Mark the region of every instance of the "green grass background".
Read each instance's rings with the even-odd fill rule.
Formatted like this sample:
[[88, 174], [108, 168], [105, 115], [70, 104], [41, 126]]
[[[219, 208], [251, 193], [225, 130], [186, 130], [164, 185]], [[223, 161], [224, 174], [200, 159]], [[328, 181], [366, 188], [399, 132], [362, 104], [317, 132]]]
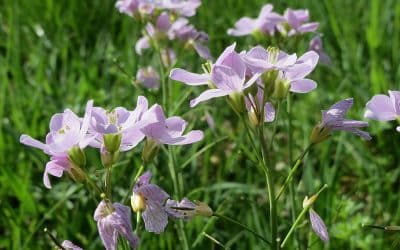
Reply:
[[[93, 216], [95, 201], [83, 185], [75, 185], [66, 177], [59, 179], [53, 178], [53, 189], [47, 190], [42, 183], [42, 173], [48, 157], [38, 150], [25, 147], [17, 141], [23, 132], [42, 140], [47, 132], [51, 115], [68, 107], [82, 115], [87, 99], [94, 99], [96, 105], [107, 107], [122, 106], [133, 109], [138, 94], [144, 94], [154, 103], [161, 100], [160, 93], [137, 88], [131, 84], [131, 76], [135, 75], [139, 64], [157, 66], [154, 56], [149, 52], [140, 57], [135, 54], [134, 45], [140, 34], [140, 28], [130, 17], [117, 13], [113, 1], [21, 0], [10, 1], [0, 0], [0, 249], [48, 249], [51, 244], [42, 231], [45, 226], [60, 240], [69, 239], [89, 249], [97, 249], [101, 246]], [[315, 236], [310, 234], [310, 224], [305, 221], [298, 230], [300, 237], [309, 240], [309, 248], [316, 249], [398, 249], [400, 234], [362, 228], [362, 223], [400, 225], [399, 186], [399, 135], [391, 123], [372, 122], [368, 130], [374, 135], [370, 143], [345, 133], [337, 133], [310, 153], [297, 179], [301, 181], [296, 191], [300, 207], [303, 196], [312, 194], [324, 182], [330, 187], [317, 201], [315, 208], [328, 225], [332, 242], [324, 247]], [[389, 89], [399, 89], [400, 75], [400, 2], [393, 0], [350, 1], [344, 0], [289, 0], [285, 1], [270, 1], [281, 14], [285, 8], [309, 8], [312, 20], [322, 23], [319, 30], [323, 35], [324, 45], [333, 62], [332, 67], [318, 66], [312, 76], [319, 84], [318, 89], [310, 94], [295, 96], [294, 113], [295, 156], [305, 146], [309, 133], [320, 117], [320, 110], [343, 98], [354, 97], [355, 104], [349, 116], [362, 119], [365, 104], [373, 94], [385, 92]], [[178, 172], [181, 194], [208, 202], [215, 209], [246, 224], [268, 238], [268, 206], [263, 186], [264, 180], [244, 154], [246, 150], [245, 136], [225, 102], [219, 98], [190, 111], [187, 101], [201, 91], [178, 83], [171, 83], [172, 93], [169, 101], [173, 107], [178, 107], [176, 114], [184, 116], [193, 127], [205, 130], [205, 141], [194, 145], [175, 149], [177, 157], [175, 162]], [[209, 46], [215, 56], [236, 40], [241, 50], [256, 44], [251, 38], [234, 38], [226, 35], [226, 31], [243, 15], [256, 16], [264, 2], [259, 0], [204, 0], [196, 16], [191, 19], [198, 28], [206, 31], [210, 37]], [[215, 242], [204, 236], [203, 232], [212, 236], [227, 248], [236, 249], [265, 249], [265, 245], [250, 234], [227, 222], [215, 219], [197, 218], [184, 223], [188, 244], [194, 249], [222, 249]], [[127, 194], [130, 181], [140, 165], [140, 148], [123, 156], [113, 179], [116, 186], [114, 195], [119, 199]], [[141, 233], [142, 249], [181, 249], [181, 241], [176, 229], [178, 223], [172, 222], [163, 235]], [[283, 177], [287, 170], [286, 121], [278, 124], [277, 146], [274, 161]], [[155, 175], [154, 180], [172, 194], [173, 188], [167, 166], [170, 162], [163, 153], [151, 168]], [[195, 54], [176, 47], [184, 58], [177, 65], [199, 72], [201, 62]], [[281, 217], [279, 230], [283, 238], [291, 221], [288, 201], [278, 206]], [[88, 150], [91, 169], [101, 169], [96, 150]], [[203, 119], [206, 110], [214, 117], [217, 127], [213, 132]], [[287, 52], [304, 52], [311, 37], [307, 35], [301, 47]], [[192, 157], [197, 152], [206, 145], [210, 148]], [[287, 249], [293, 248], [293, 239]]]

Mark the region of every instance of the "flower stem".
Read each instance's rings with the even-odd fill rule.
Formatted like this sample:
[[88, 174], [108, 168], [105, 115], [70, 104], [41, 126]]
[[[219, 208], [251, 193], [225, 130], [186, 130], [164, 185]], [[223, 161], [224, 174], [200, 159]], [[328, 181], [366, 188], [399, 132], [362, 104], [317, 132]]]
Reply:
[[271, 249], [276, 250], [274, 249], [279, 249], [278, 241], [277, 220], [277, 213], [275, 196], [273, 179], [271, 175], [273, 174], [269, 171], [265, 171], [265, 173], [267, 185], [269, 199], [270, 209], [270, 216], [271, 236], [271, 240], [272, 244], [271, 245]]
[[213, 213], [213, 216], [226, 220], [241, 227], [247, 231], [251, 233], [255, 236], [257, 237], [269, 245], [271, 245], [271, 243], [266, 239], [262, 236], [247, 226], [243, 224], [242, 223], [224, 215], [217, 213]]
[[144, 165], [142, 164], [139, 168], [137, 172], [130, 185], [129, 192], [128, 191], [122, 201], [122, 204], [124, 204], [128, 201], [129, 197], [130, 196], [134, 186], [137, 181], [137, 180], [140, 176], [144, 170]]
[[44, 231], [50, 238], [57, 247], [62, 250], [66, 250], [67, 249], [63, 247], [57, 240], [48, 230], [47, 228], [44, 228]]
[[312, 144], [311, 144], [306, 147], [306, 148], [302, 153], [298, 159], [296, 161], [293, 167], [292, 166], [288, 176], [286, 178], [284, 183], [278, 193], [278, 194], [275, 199], [278, 200], [287, 187], [289, 183], [290, 183], [292, 179], [294, 174], [298, 168], [301, 164], [303, 159], [307, 153], [310, 149]]
[[[283, 248], [292, 234], [293, 234], [296, 227], [297, 227], [301, 220], [309, 209], [311, 208], [312, 202], [311, 204], [304, 207], [303, 208], [303, 209], [296, 219], [295, 221], [289, 230], [289, 231], [285, 237], [281, 245], [281, 248]], [[328, 187], [326, 184], [313, 196], [317, 196]]]
[[106, 168], [106, 173], [105, 184], [104, 182], [107, 197], [109, 200], [113, 200], [111, 198], [111, 183], [112, 169], [112, 165]]

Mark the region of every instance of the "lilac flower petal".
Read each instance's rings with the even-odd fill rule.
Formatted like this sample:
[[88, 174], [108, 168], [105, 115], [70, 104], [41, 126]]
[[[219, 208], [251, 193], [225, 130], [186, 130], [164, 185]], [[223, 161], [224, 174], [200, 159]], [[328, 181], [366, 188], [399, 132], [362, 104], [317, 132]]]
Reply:
[[162, 204], [156, 203], [151, 201], [147, 201], [146, 204], [146, 208], [144, 212], [142, 213], [142, 217], [145, 224], [145, 227], [146, 231], [153, 232], [158, 234], [162, 233], [167, 225], [168, 221], [168, 216], [163, 207]]
[[48, 145], [41, 142], [35, 139], [28, 135], [24, 134], [23, 133], [20, 137], [20, 143], [24, 144], [25, 145], [37, 148], [43, 150], [44, 152], [48, 152], [49, 148]]
[[176, 145], [182, 145], [191, 144], [199, 141], [203, 139], [204, 138], [204, 134], [202, 131], [198, 130], [194, 130], [192, 131], [191, 131], [185, 135], [178, 138], [175, 138], [175, 141], [172, 141], [172, 140], [167, 143], [166, 141], [165, 144]]
[[244, 81], [245, 70], [244, 66], [241, 73], [240, 71], [240, 75], [230, 67], [219, 65], [217, 65], [213, 67], [211, 75], [212, 82], [216, 85], [218, 89], [225, 91], [236, 91], [240, 92], [242, 89]]
[[397, 116], [396, 111], [393, 106], [393, 104], [389, 96], [383, 95], [375, 95], [366, 105], [367, 108], [369, 112], [366, 112], [364, 116], [367, 118], [376, 120], [385, 121], [395, 120]]
[[169, 133], [172, 136], [181, 136], [184, 131], [186, 127], [187, 123], [185, 120], [180, 117], [176, 116], [166, 119], [165, 124], [166, 127], [168, 127]]
[[137, 41], [135, 46], [135, 50], [138, 55], [142, 55], [142, 50], [150, 48], [150, 42], [148, 38], [147, 37], [143, 37], [141, 38]]
[[309, 23], [301, 25], [298, 29], [298, 30], [300, 33], [313, 32], [317, 30], [319, 26], [319, 23], [315, 22], [311, 23]]
[[236, 43], [233, 43], [233, 44], [227, 47], [221, 54], [217, 59], [215, 63], [215, 65], [219, 65], [223, 64], [223, 63], [228, 55], [229, 55], [235, 51]]
[[157, 203], [163, 204], [169, 197], [169, 196], [166, 192], [156, 185], [152, 184], [147, 184], [135, 190], [135, 193], [138, 193], [142, 195], [147, 199], [145, 200], [150, 200], [154, 202], [159, 202]]
[[64, 240], [61, 245], [61, 246], [67, 250], [83, 250], [82, 248], [76, 245], [70, 241], [68, 240]]
[[165, 32], [169, 29], [171, 25], [170, 18], [167, 12], [162, 12], [157, 19], [156, 24], [157, 29], [158, 29]]
[[344, 127], [345, 128], [341, 128], [341, 130], [350, 132], [361, 137], [366, 140], [371, 140], [372, 138], [369, 134], [368, 132], [364, 131], [354, 128], [350, 128]]
[[256, 30], [257, 26], [257, 20], [247, 17], [243, 17], [236, 22], [233, 29], [228, 29], [227, 34], [233, 36], [243, 36], [251, 34], [252, 32]]
[[190, 107], [195, 107], [198, 103], [203, 102], [210, 99], [223, 96], [229, 95], [229, 92], [218, 89], [209, 89], [211, 90], [207, 90], [202, 93], [196, 98], [190, 101]]
[[189, 72], [183, 69], [175, 68], [170, 73], [170, 77], [171, 79], [185, 83], [188, 85], [196, 86], [199, 85], [207, 85], [210, 78], [211, 77], [207, 74], [198, 74]]
[[389, 91], [390, 100], [391, 100], [396, 113], [396, 114], [400, 114], [400, 93], [399, 91], [395, 91], [389, 90], [388, 93]]
[[46, 188], [50, 189], [52, 187], [50, 181], [48, 174], [56, 177], [61, 177], [63, 174], [63, 172], [69, 170], [69, 166], [67, 158], [65, 161], [54, 159], [47, 163], [45, 169], [43, 177], [43, 181]]
[[142, 186], [149, 184], [151, 179], [152, 175], [150, 171], [147, 171], [139, 177], [134, 187], [133, 191], [136, 192], [137, 192], [138, 188], [140, 188]]
[[324, 223], [320, 216], [312, 209], [310, 209], [309, 212], [311, 224], [313, 230], [319, 237], [319, 238], [325, 242], [327, 242], [329, 241], [329, 237], [328, 233], [327, 228]]
[[118, 203], [114, 203], [113, 206], [115, 209], [114, 216], [118, 216], [119, 217], [113, 224], [119, 234], [120, 234], [127, 239], [131, 247], [134, 249], [136, 248], [139, 242], [139, 238], [135, 235], [134, 235], [132, 231], [131, 218], [131, 209], [128, 207]]
[[275, 117], [275, 110], [271, 102], [267, 102], [266, 104], [265, 102], [264, 111], [264, 118], [265, 122], [270, 122], [274, 121]]
[[85, 114], [82, 123], [80, 131], [80, 137], [79, 146], [80, 148], [84, 148], [96, 137], [94, 136], [86, 136], [87, 130], [88, 132], [90, 122], [93, 105], [93, 100], [89, 100], [87, 103], [85, 111]]
[[319, 58], [319, 54], [314, 51], [309, 51], [305, 53], [299, 58], [298, 58], [297, 62], [302, 64], [303, 63], [309, 65], [311, 68], [312, 71], [316, 66], [318, 62]]
[[291, 92], [300, 93], [307, 93], [313, 90], [317, 87], [317, 85], [313, 80], [307, 79], [300, 79], [302, 80], [298, 80], [291, 82], [290, 90]]
[[242, 90], [243, 90], [251, 86], [258, 80], [261, 75], [261, 73], [256, 73], [258, 74], [255, 74], [243, 85]]
[[206, 60], [212, 60], [212, 56], [210, 50], [204, 45], [198, 42], [194, 42], [193, 46], [197, 53], [200, 57]]

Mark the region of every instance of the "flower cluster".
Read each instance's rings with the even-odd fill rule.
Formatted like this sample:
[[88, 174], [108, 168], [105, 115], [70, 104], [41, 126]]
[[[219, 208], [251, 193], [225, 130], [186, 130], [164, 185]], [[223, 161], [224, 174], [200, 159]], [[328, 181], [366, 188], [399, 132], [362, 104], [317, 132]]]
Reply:
[[283, 16], [277, 13], [273, 12], [273, 4], [267, 4], [262, 7], [260, 14], [257, 18], [244, 17], [240, 19], [235, 23], [234, 28], [228, 30], [227, 34], [234, 36], [243, 36], [250, 35], [267, 34], [273, 36], [277, 31], [283, 36], [291, 36], [316, 31], [320, 23], [314, 22], [309, 23], [309, 11], [305, 9], [293, 10], [289, 8], [285, 11]]
[[76, 181], [84, 181], [86, 175], [84, 171], [86, 161], [83, 149], [88, 146], [99, 148], [102, 155], [103, 164], [106, 165], [112, 161], [110, 158], [115, 156], [120, 152], [131, 150], [146, 138], [152, 143], [153, 148], [157, 148], [159, 144], [179, 145], [190, 144], [199, 141], [203, 138], [203, 132], [198, 130], [191, 131], [184, 135], [187, 122], [181, 118], [177, 116], [166, 118], [161, 105], [155, 104], [149, 108], [147, 99], [139, 95], [136, 107], [132, 112], [120, 106], [110, 111], [100, 107], [93, 107], [93, 100], [87, 103], [85, 115], [82, 119], [68, 109], [61, 113], [53, 115], [50, 122], [50, 131], [46, 137], [46, 143], [43, 143], [27, 135], [21, 135], [20, 142], [26, 145], [41, 149], [51, 157], [51, 161], [46, 164], [44, 175], [44, 183], [47, 188], [51, 188], [51, 186], [48, 175], [61, 177], [65, 171]]
[[[239, 53], [235, 51], [236, 43], [224, 49], [224, 51], [213, 64], [209, 64], [209, 70], [201, 74], [194, 73], [178, 68], [172, 70], [170, 74], [171, 79], [182, 82], [188, 85], [196, 86], [201, 85], [207, 85], [211, 88], [205, 91], [198, 97], [194, 99], [189, 103], [192, 108], [199, 103], [216, 97], [227, 96], [238, 105], [245, 105], [249, 113], [259, 113], [263, 110], [263, 117], [256, 118], [269, 122], [274, 120], [274, 108], [271, 101], [286, 97], [288, 92], [303, 93], [307, 93], [316, 88], [317, 84], [312, 80], [306, 78], [313, 70], [318, 62], [318, 54], [312, 51], [307, 52], [303, 55], [299, 57], [295, 54], [290, 55], [276, 48], [271, 48], [265, 49], [261, 46], [257, 46], [247, 51], [243, 51]], [[246, 91], [254, 85], [257, 93], [254, 97], [251, 91]], [[245, 97], [245, 102], [241, 102], [242, 97]], [[238, 110], [244, 109], [240, 106]]]

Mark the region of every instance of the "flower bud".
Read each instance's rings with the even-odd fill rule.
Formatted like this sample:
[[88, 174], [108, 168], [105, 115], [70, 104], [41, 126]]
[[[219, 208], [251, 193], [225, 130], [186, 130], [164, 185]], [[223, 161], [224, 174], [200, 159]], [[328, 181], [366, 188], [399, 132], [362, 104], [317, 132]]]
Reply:
[[316, 144], [326, 140], [330, 137], [330, 130], [329, 128], [325, 126], [321, 126], [320, 124], [317, 124], [313, 129], [310, 135], [310, 143], [312, 144]]
[[143, 196], [139, 194], [133, 193], [131, 197], [131, 206], [133, 211], [137, 213], [137, 212], [141, 212], [145, 210], [146, 206], [146, 202], [144, 197]]
[[68, 157], [70, 162], [75, 165], [79, 167], [85, 167], [86, 165], [86, 157], [84, 151], [80, 148], [77, 146], [73, 146], [68, 152]]
[[308, 196], [305, 197], [303, 201], [303, 208], [310, 207], [316, 200], [318, 196], [319, 195], [313, 195], [313, 197], [312, 195], [309, 199]]
[[155, 140], [148, 138], [147, 137], [142, 153], [142, 158], [145, 163], [148, 163], [152, 161], [157, 154], [159, 149], [159, 145]]
[[275, 88], [275, 83], [277, 79], [279, 73], [277, 70], [274, 70], [266, 72], [261, 76], [263, 82], [264, 88], [264, 92], [266, 97], [269, 97], [273, 95]]
[[211, 217], [213, 215], [213, 211], [206, 203], [202, 202], [196, 202], [195, 212], [198, 216], [199, 215], [207, 217]]
[[76, 164], [71, 163], [71, 167], [68, 173], [73, 180], [78, 183], [82, 183], [82, 182], [86, 181], [87, 176], [85, 172], [78, 166], [74, 165]]
[[115, 162], [117, 162], [119, 155], [119, 151], [118, 151], [111, 153], [106, 150], [102, 150], [101, 155], [101, 161], [103, 166], [107, 168], [112, 166]]
[[119, 151], [119, 147], [120, 149], [122, 135], [119, 133], [117, 134], [104, 134], [103, 137], [105, 149], [109, 152], [112, 153]]
[[280, 100], [285, 99], [289, 91], [290, 87], [290, 82], [284, 79], [276, 79], [274, 87], [273, 97]]
[[250, 109], [252, 110], [248, 112], [248, 116], [250, 124], [254, 126], [254, 127], [258, 127], [256, 126], [260, 125], [260, 120], [257, 114], [254, 110], [255, 109]]
[[235, 109], [236, 112], [241, 113], [245, 111], [246, 110], [245, 106], [245, 102], [243, 94], [238, 92], [232, 93], [234, 94], [229, 95], [229, 99], [230, 99], [233, 109]]

